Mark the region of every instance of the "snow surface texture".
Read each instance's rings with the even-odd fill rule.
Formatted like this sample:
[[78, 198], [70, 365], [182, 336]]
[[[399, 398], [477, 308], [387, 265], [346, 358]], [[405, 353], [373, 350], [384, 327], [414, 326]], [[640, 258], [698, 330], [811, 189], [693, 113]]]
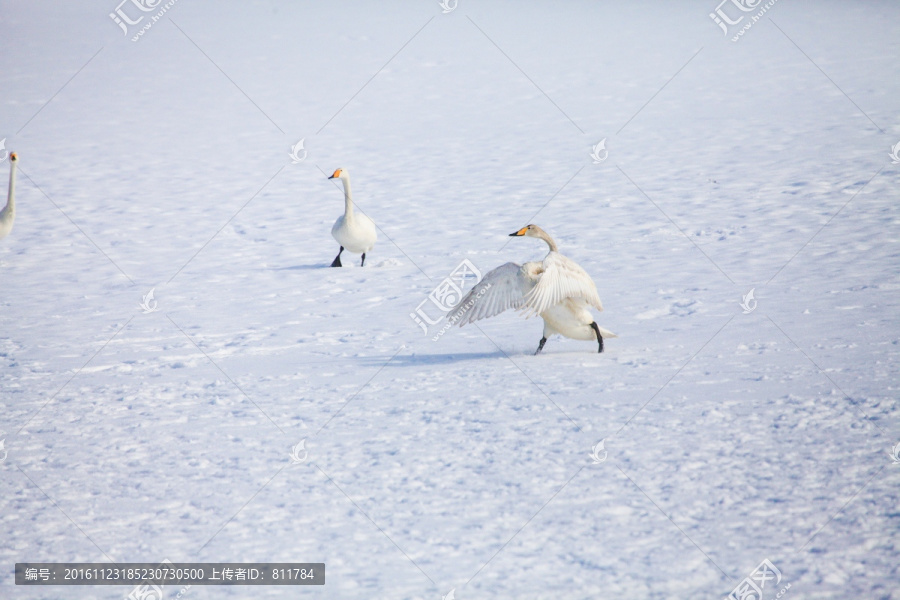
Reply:
[[[900, 439], [898, 392], [900, 166], [888, 154], [900, 138], [900, 3], [777, 2], [735, 43], [730, 38], [757, 13], [720, 5], [729, 18], [746, 17], [726, 35], [710, 17], [717, 2], [571, 3], [551, 8], [530, 2], [368, 3], [177, 2], [135, 42], [130, 40], [155, 13], [118, 5], [134, 21], [126, 35], [110, 17], [118, 1], [0, 4], [0, 158], [13, 149], [20, 157], [17, 222], [0, 247], [0, 598], [123, 598], [126, 587], [28, 588], [12, 583], [16, 561], [302, 561], [327, 563], [325, 587], [192, 587], [184, 598], [456, 598], [723, 598], [767, 558], [783, 579], [764, 588], [768, 600], [790, 583], [782, 599], [900, 598], [900, 467], [889, 454]], [[542, 225], [595, 280], [605, 307], [597, 322], [619, 334], [597, 355], [594, 343], [552, 338], [537, 357], [541, 323], [510, 313], [433, 338], [441, 325], [422, 331], [409, 315], [466, 258], [479, 270], [544, 256], [540, 241], [505, 237], [530, 221]], [[325, 178], [338, 166], [349, 169], [357, 204], [381, 229], [365, 268], [345, 252], [345, 269], [327, 268], [338, 250], [329, 229], [343, 208], [340, 188]], [[308, 457], [294, 465], [288, 454], [303, 439]]]

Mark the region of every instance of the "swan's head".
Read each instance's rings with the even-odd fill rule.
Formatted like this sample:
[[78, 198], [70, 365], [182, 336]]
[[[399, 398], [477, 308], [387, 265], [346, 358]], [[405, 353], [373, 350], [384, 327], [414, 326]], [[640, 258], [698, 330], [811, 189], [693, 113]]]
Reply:
[[15, 152], [11, 152], [9, 156], [11, 162], [16, 162], [17, 160], [17, 155]]
[[533, 224], [530, 224], [508, 235], [511, 237], [524, 236], [542, 238], [542, 235], [546, 235], [544, 231], [538, 226]]
[[558, 250], [554, 240], [543, 230], [538, 225], [530, 224], [509, 235], [512, 237], [519, 237], [524, 236], [537, 238], [546, 242], [552, 252]]
[[346, 169], [338, 168], [334, 172], [328, 179], [333, 179], [337, 178], [344, 179], [348, 178], [349, 176]]

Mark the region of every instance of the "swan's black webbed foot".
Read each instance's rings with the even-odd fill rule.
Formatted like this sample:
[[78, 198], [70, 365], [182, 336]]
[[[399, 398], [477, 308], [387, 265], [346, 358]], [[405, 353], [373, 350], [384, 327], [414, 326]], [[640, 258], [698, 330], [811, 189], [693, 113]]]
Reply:
[[598, 347], [599, 345], [598, 353], [602, 353], [604, 349], [603, 339], [601, 335], [598, 327], [596, 323], [597, 322], [593, 322], [589, 325], [594, 329], [598, 342]]

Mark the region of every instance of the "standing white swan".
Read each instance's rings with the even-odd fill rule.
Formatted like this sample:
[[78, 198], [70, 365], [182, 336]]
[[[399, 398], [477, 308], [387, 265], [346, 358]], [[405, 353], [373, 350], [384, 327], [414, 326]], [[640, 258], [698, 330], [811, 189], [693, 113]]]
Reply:
[[354, 212], [349, 176], [346, 169], [338, 168], [329, 179], [339, 178], [342, 182], [344, 190], [345, 206], [345, 213], [336, 220], [332, 228], [332, 235], [341, 247], [330, 267], [341, 267], [341, 254], [345, 249], [353, 253], [362, 254], [361, 267], [365, 264], [366, 253], [372, 250], [377, 238], [376, 227], [372, 220], [363, 214]]
[[574, 339], [598, 342], [598, 352], [603, 352], [603, 339], [619, 336], [597, 325], [588, 308], [603, 309], [595, 284], [587, 273], [575, 262], [559, 253], [555, 241], [537, 225], [530, 224], [509, 235], [535, 237], [543, 240], [549, 245], [549, 252], [542, 262], [532, 261], [521, 265], [509, 262], [489, 272], [461, 301], [458, 306], [448, 317], [453, 323], [458, 320], [460, 326], [496, 315], [512, 307], [525, 312], [527, 318], [539, 314], [544, 322], [543, 334], [535, 355], [540, 353], [548, 337], [555, 333]]
[[14, 152], [9, 155], [10, 165], [10, 172], [7, 204], [0, 212], [0, 239], [5, 238], [11, 231], [15, 217], [15, 180], [16, 172], [17, 156]]

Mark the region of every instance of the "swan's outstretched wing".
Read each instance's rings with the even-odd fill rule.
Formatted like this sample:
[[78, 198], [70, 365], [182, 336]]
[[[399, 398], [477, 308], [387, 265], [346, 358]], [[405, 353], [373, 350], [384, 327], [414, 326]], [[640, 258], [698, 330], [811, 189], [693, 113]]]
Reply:
[[558, 304], [567, 298], [580, 298], [602, 312], [603, 308], [596, 287], [589, 275], [575, 262], [557, 252], [551, 252], [545, 259], [542, 264], [543, 271], [534, 287], [525, 293], [525, 304], [524, 309], [528, 317], [537, 315]]
[[458, 306], [447, 317], [452, 323], [458, 322], [460, 326], [482, 319], [491, 317], [511, 308], [520, 308], [525, 305], [525, 294], [535, 284], [524, 275], [522, 266], [511, 261], [489, 272], [469, 292], [460, 302]]

